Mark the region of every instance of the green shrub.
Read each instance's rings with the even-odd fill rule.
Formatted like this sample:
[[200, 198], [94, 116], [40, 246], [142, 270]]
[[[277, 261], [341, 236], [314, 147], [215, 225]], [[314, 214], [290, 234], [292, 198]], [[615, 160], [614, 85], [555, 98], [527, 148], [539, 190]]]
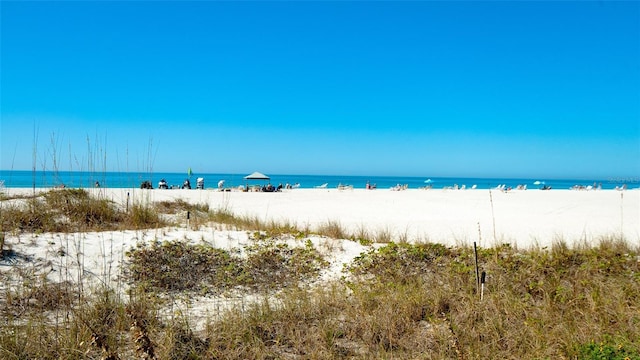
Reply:
[[239, 261], [232, 258], [228, 252], [205, 245], [194, 245], [179, 241], [158, 244], [154, 243], [150, 246], [140, 246], [127, 253], [129, 260], [128, 272], [131, 280], [153, 289], [167, 292], [188, 290], [197, 291], [205, 287], [212, 289], [223, 289], [233, 285], [233, 280], [241, 271]]
[[128, 252], [129, 262], [127, 273], [130, 280], [136, 284], [158, 291], [168, 292], [183, 291], [195, 291], [201, 293], [217, 293], [236, 286], [248, 286], [253, 288], [266, 289], [276, 286], [288, 286], [317, 275], [320, 269], [327, 264], [308, 241], [304, 248], [291, 248], [284, 244], [271, 241], [261, 244], [250, 245], [246, 249], [247, 255], [246, 260], [232, 255], [227, 251], [200, 244], [196, 245], [180, 241], [176, 241], [139, 247]]
[[356, 257], [349, 267], [350, 272], [356, 275], [369, 274], [374, 275], [382, 281], [397, 281], [404, 282], [409, 281], [416, 276], [427, 276], [431, 274], [429, 269], [439, 264], [442, 259], [456, 255], [452, 250], [442, 245], [429, 243], [419, 244], [402, 243], [398, 244], [393, 242], [378, 249], [373, 249], [368, 252]]
[[615, 345], [603, 342], [597, 343], [591, 342], [578, 346], [577, 353], [577, 358], [584, 360], [640, 360], [640, 353], [627, 348], [623, 344]]

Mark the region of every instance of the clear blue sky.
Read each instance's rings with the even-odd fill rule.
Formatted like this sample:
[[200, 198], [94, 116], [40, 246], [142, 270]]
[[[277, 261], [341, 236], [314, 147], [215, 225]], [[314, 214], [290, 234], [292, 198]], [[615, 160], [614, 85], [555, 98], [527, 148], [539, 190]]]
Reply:
[[330, 1], [304, 2], [178, 2], [162, 1], [1, 2], [1, 169], [36, 169], [181, 172], [192, 166], [194, 172], [301, 174], [584, 178], [640, 176], [640, 2], [514, 1], [468, 2], [352, 2]]

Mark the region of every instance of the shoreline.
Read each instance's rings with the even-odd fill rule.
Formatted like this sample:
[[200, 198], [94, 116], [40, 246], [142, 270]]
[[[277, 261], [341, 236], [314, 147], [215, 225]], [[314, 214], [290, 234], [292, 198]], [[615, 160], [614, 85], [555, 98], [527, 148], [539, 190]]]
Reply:
[[399, 185], [414, 189], [429, 187], [436, 189], [463, 187], [470, 189], [474, 187], [487, 190], [502, 186], [514, 188], [525, 187], [531, 190], [536, 190], [544, 186], [549, 186], [553, 189], [569, 189], [576, 187], [587, 189], [592, 188], [615, 189], [626, 185], [629, 189], [640, 187], [640, 177], [636, 176], [559, 178], [555, 177], [546, 178], [510, 177], [466, 177], [399, 175], [339, 175], [317, 174], [312, 175], [298, 174], [269, 174], [269, 179], [259, 180], [245, 180], [246, 174], [234, 173], [199, 173], [190, 175], [178, 172], [132, 171], [98, 171], [0, 170], [0, 183], [4, 182], [4, 186], [9, 188], [34, 187], [53, 187], [63, 184], [73, 188], [91, 188], [97, 182], [107, 188], [138, 188], [143, 181], [149, 181], [153, 188], [158, 188], [160, 180], [165, 180], [168, 187], [180, 188], [187, 177], [194, 188], [198, 178], [202, 178], [206, 189], [217, 190], [219, 181], [224, 181], [225, 187], [231, 188], [250, 185], [266, 185], [269, 181], [274, 187], [281, 183], [285, 188], [287, 184], [300, 188], [313, 189], [325, 184], [329, 188], [336, 188], [340, 185], [352, 186], [357, 189], [365, 189], [368, 183], [378, 189], [389, 189]]
[[[237, 216], [253, 217], [262, 221], [289, 222], [296, 226], [313, 230], [328, 224], [337, 224], [352, 234], [367, 232], [372, 238], [377, 234], [389, 234], [394, 241], [428, 241], [451, 245], [471, 245], [475, 242], [482, 247], [490, 247], [506, 243], [523, 248], [534, 246], [550, 246], [556, 241], [564, 241], [569, 245], [579, 243], [594, 244], [604, 237], [621, 236], [633, 245], [640, 245], [640, 192], [635, 189], [623, 191], [609, 190], [582, 191], [578, 190], [515, 190], [504, 192], [496, 190], [476, 189], [472, 190], [412, 189], [397, 191], [386, 189], [367, 190], [363, 189], [296, 189], [273, 193], [183, 189], [159, 190], [112, 188], [86, 188], [92, 194], [103, 197], [125, 206], [128, 200], [132, 203], [149, 203], [182, 199], [190, 203], [207, 204], [211, 210], [226, 210]], [[34, 188], [5, 188], [3, 192], [9, 196], [33, 194]], [[49, 191], [54, 188], [35, 188], [36, 192]]]

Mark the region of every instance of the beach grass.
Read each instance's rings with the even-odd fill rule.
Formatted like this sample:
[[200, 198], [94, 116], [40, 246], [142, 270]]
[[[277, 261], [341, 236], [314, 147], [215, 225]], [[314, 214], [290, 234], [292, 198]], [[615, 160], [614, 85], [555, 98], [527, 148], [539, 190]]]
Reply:
[[3, 231], [13, 231], [37, 233], [50, 232], [66, 233], [84, 231], [98, 231], [128, 229], [140, 229], [165, 226], [169, 224], [159, 217], [157, 208], [138, 203], [134, 204], [126, 210], [121, 208], [110, 200], [99, 197], [93, 196], [83, 189], [57, 189], [28, 196], [12, 197], [14, 201], [3, 205], [1, 210]]
[[[386, 230], [361, 229], [351, 235], [337, 222], [327, 222], [325, 227], [313, 231], [327, 237], [375, 244], [345, 267], [343, 278], [311, 286], [325, 264], [323, 257], [306, 238], [312, 231], [289, 222], [260, 221], [257, 217], [236, 216], [232, 212], [179, 202], [138, 204], [125, 211], [116, 204], [75, 191], [54, 190], [43, 195], [26, 198], [2, 206], [2, 230], [9, 233], [75, 232], [154, 228], [176, 225], [173, 215], [191, 212], [192, 227], [214, 222], [250, 232], [250, 243], [244, 246], [244, 256], [208, 245], [159, 239], [153, 243], [141, 244], [128, 252], [120, 289], [104, 284], [88, 286], [70, 281], [53, 281], [31, 267], [16, 268], [19, 280], [0, 293], [0, 310], [4, 316], [0, 328], [0, 359], [131, 359], [477, 359], [500, 358], [537, 359], [640, 359], [640, 248], [617, 235], [604, 237], [594, 244], [557, 239], [552, 246], [518, 249], [507, 244], [477, 249], [461, 245], [452, 247], [426, 242], [394, 241]], [[173, 313], [166, 315], [167, 300], [176, 296], [215, 295], [226, 292], [240, 293], [256, 298], [240, 307], [232, 307], [206, 321], [204, 328], [196, 328], [187, 314]], [[476, 254], [479, 268], [487, 274], [483, 290], [476, 281]], [[290, 247], [281, 239], [300, 241], [302, 246]], [[11, 244], [5, 244], [4, 256], [22, 256], [10, 252]], [[0, 274], [4, 284], [10, 280], [3, 270]]]

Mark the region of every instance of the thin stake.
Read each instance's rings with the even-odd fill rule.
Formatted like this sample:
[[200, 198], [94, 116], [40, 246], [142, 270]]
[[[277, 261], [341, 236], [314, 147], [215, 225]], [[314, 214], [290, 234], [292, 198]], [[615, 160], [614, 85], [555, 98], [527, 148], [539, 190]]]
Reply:
[[476, 242], [474, 242], [474, 247], [475, 261], [476, 279], [478, 292], [480, 289], [480, 279], [478, 263], [478, 255], [477, 251]]
[[481, 301], [483, 300], [483, 296], [485, 283], [486, 277], [486, 273], [484, 270], [481, 275]]

